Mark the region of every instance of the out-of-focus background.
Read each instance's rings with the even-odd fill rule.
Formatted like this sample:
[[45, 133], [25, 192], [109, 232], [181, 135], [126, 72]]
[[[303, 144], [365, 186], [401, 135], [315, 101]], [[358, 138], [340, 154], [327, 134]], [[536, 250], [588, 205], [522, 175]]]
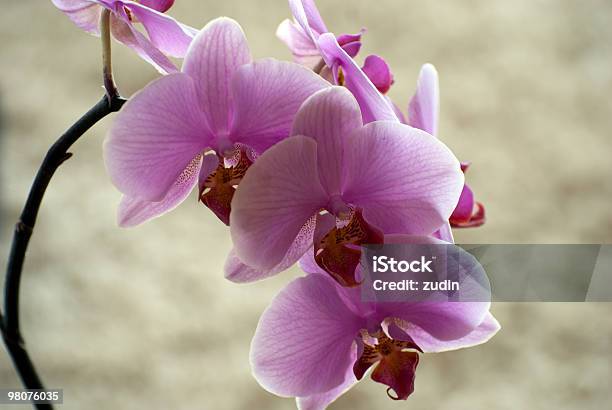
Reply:
[[[48, 387], [64, 388], [65, 409], [292, 409], [295, 403], [264, 392], [250, 375], [248, 360], [249, 343], [259, 316], [274, 294], [299, 273], [295, 270], [249, 286], [237, 286], [223, 279], [222, 264], [231, 244], [227, 229], [192, 197], [173, 213], [134, 229], [117, 229], [115, 215], [119, 195], [105, 175], [100, 146], [111, 119], [107, 119], [86, 135], [74, 148], [75, 157], [62, 166], [48, 190], [25, 267], [22, 296], [24, 333], [32, 355]], [[396, 80], [390, 95], [404, 110], [412, 94], [420, 65], [434, 62], [441, 75], [441, 137], [462, 159], [474, 162], [467, 179], [487, 208], [489, 222], [482, 228], [456, 233], [459, 243], [609, 243], [612, 239], [612, 104], [612, 3], [606, 0], [466, 0], [462, 1], [318, 0], [329, 29], [339, 34], [367, 27], [362, 55], [379, 53], [391, 64]], [[602, 409], [610, 405], [612, 304], [495, 304], [492, 309], [504, 328], [491, 342], [478, 348], [423, 357], [418, 369], [415, 393], [405, 403], [387, 400], [384, 386], [370, 381], [363, 382], [333, 405], [334, 409]], [[54, 139], [101, 96], [99, 40], [78, 30], [49, 0], [7, 1], [0, 16], [0, 164], [1, 170], [0, 261], [5, 264], [12, 229], [40, 161]], [[273, 35], [279, 22], [290, 15], [286, 0], [178, 0], [170, 14], [197, 28], [219, 15], [234, 17], [244, 26], [254, 56], [289, 59], [289, 53]], [[116, 80], [126, 97], [157, 77], [156, 71], [119, 44], [114, 53]], [[0, 350], [0, 388], [20, 385], [7, 356]]]

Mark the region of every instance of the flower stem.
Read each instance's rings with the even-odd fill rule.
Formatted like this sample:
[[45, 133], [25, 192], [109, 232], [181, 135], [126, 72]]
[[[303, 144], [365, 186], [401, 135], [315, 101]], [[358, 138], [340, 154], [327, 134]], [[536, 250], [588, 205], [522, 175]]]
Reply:
[[[35, 177], [19, 220], [16, 224], [5, 277], [4, 300], [4, 316], [0, 315], [0, 329], [8, 352], [25, 388], [30, 389], [42, 389], [43, 385], [29, 356], [20, 330], [19, 315], [19, 292], [23, 265], [29, 241], [33, 232], [39, 209], [45, 192], [55, 172], [61, 164], [72, 156], [67, 150], [90, 128], [107, 115], [120, 109], [126, 100], [117, 95], [111, 96], [107, 94], [60, 137], [49, 149]], [[53, 409], [50, 404], [39, 404], [34, 407], [40, 409]]]
[[110, 10], [105, 8], [102, 12], [100, 20], [100, 30], [102, 45], [103, 78], [104, 82], [104, 86], [109, 100], [109, 102], [119, 95], [113, 78], [112, 59], [111, 45], [110, 24]]

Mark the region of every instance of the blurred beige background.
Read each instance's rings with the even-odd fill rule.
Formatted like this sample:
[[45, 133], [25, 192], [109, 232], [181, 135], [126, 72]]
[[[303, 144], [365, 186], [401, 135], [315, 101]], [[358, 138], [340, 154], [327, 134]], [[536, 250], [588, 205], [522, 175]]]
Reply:
[[[105, 175], [100, 146], [109, 123], [106, 119], [74, 146], [75, 157], [61, 168], [47, 194], [27, 260], [23, 284], [23, 326], [29, 349], [48, 387], [64, 387], [65, 409], [292, 409], [292, 400], [278, 398], [262, 390], [249, 374], [248, 347], [259, 316], [273, 295], [298, 272], [294, 271], [251, 286], [237, 286], [222, 279], [223, 258], [231, 245], [227, 229], [192, 198], [170, 215], [129, 231], [115, 227], [115, 213], [119, 195]], [[609, 97], [612, 87], [612, 3], [605, 0], [553, 0], [317, 1], [330, 29], [340, 34], [368, 27], [362, 56], [375, 52], [389, 60], [397, 79], [391, 95], [405, 109], [422, 63], [434, 62], [441, 74], [442, 106], [441, 136], [460, 158], [474, 162], [467, 179], [486, 206], [489, 219], [485, 227], [456, 234], [459, 242], [518, 243], [596, 243], [612, 241], [612, 134], [612, 115]], [[387, 400], [384, 386], [365, 381], [334, 404], [333, 409], [603, 409], [610, 404], [612, 304], [547, 304], [497, 304], [491, 308], [504, 327], [491, 343], [473, 349], [423, 357], [417, 373], [416, 392], [406, 403]], [[6, 1], [0, 14], [1, 202], [0, 259], [4, 266], [13, 225], [44, 152], [57, 136], [101, 96], [98, 40], [81, 32], [47, 0]], [[218, 15], [229, 15], [244, 25], [254, 56], [290, 57], [274, 34], [277, 24], [290, 14], [285, 0], [178, 0], [170, 14], [197, 28]], [[121, 45], [116, 47], [114, 56], [117, 81], [123, 94], [128, 97], [158, 74]], [[0, 351], [0, 387], [18, 387], [18, 382], [8, 358]]]

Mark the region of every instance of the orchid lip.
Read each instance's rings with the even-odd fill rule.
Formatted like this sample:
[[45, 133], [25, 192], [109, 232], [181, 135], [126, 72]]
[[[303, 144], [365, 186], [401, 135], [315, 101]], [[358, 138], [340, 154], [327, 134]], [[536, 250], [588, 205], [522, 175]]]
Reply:
[[[218, 165], [215, 171], [208, 175], [204, 176], [200, 176], [200, 184], [199, 200], [211, 210], [224, 224], [229, 225], [230, 221], [231, 203], [237, 186], [252, 163], [247, 153], [242, 149], [234, 149], [233, 152], [227, 151], [225, 157], [218, 155]], [[229, 157], [229, 161], [225, 160]]]
[[[314, 253], [316, 263], [343, 287], [354, 287], [359, 286], [360, 282], [356, 276], [356, 271], [361, 259], [361, 251], [360, 246], [365, 243], [382, 243], [383, 239], [382, 233], [376, 228], [368, 224], [362, 215], [362, 209], [349, 210], [348, 216], [345, 211], [336, 215], [335, 226], [314, 244]], [[340, 219], [341, 215], [345, 219]]]
[[376, 364], [370, 377], [375, 381], [387, 385], [387, 396], [394, 400], [405, 400], [414, 390], [415, 371], [419, 361], [419, 353], [420, 349], [414, 342], [396, 340], [389, 337], [380, 329], [372, 335], [363, 330], [360, 335], [363, 348], [361, 355], [354, 364], [353, 371], [357, 380], [361, 380], [368, 369]]

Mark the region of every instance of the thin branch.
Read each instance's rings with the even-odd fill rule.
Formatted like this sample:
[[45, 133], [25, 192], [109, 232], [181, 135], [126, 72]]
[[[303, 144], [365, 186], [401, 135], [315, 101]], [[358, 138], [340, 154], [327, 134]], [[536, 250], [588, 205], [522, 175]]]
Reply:
[[[34, 228], [43, 197], [52, 177], [61, 164], [72, 156], [67, 150], [90, 128], [110, 113], [118, 111], [126, 101], [117, 95], [113, 96], [106, 95], [63, 134], [49, 149], [36, 175], [19, 220], [16, 224], [6, 272], [4, 294], [4, 313], [3, 320], [0, 326], [5, 344], [25, 388], [32, 389], [42, 389], [43, 385], [28, 354], [20, 331], [19, 312], [19, 295], [22, 270], [28, 244]], [[51, 405], [41, 404], [34, 406], [39, 409], [52, 409]]]
[[109, 101], [110, 101], [119, 96], [113, 77], [112, 60], [111, 44], [110, 21], [111, 11], [105, 8], [102, 12], [100, 19], [100, 30], [102, 45], [103, 78], [104, 84]]

